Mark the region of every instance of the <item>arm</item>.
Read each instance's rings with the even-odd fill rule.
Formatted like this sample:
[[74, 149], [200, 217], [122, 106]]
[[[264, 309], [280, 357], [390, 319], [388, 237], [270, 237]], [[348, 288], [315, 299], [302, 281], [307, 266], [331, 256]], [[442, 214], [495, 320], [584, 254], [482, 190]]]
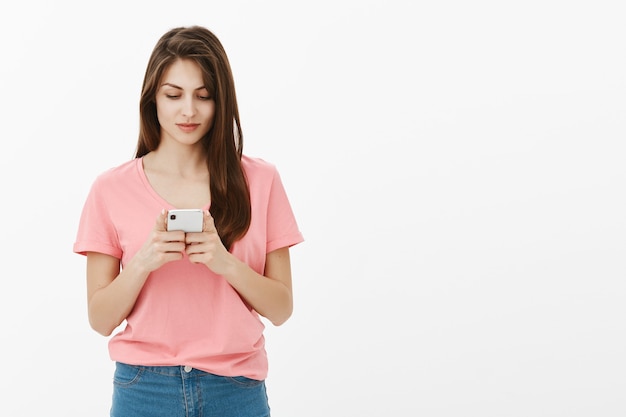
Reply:
[[93, 252], [87, 253], [87, 282], [88, 314], [91, 327], [102, 335], [107, 336], [126, 319], [132, 310], [139, 294], [150, 273], [164, 264], [174, 260], [182, 259], [185, 246], [184, 239], [184, 232], [180, 231], [165, 232], [165, 212], [161, 212], [151, 233], [140, 249], [120, 272], [120, 263], [118, 259], [109, 255]]
[[271, 252], [266, 257], [265, 275], [258, 274], [247, 265], [234, 257], [226, 272], [222, 275], [257, 312], [268, 319], [276, 326], [283, 324], [291, 315], [293, 310], [293, 304], [289, 248], [285, 247]]
[[288, 247], [278, 249], [267, 254], [264, 275], [258, 273], [225, 249], [214, 226], [213, 219], [208, 212], [205, 212], [203, 233], [186, 233], [186, 240], [187, 246], [186, 251], [191, 262], [204, 264], [215, 273], [223, 276], [245, 301], [261, 315], [277, 326], [282, 324], [292, 315], [293, 307], [290, 256]]
[[88, 314], [91, 327], [102, 335], [107, 336], [126, 318], [132, 309], [139, 294], [148, 276], [148, 271], [131, 262], [120, 274], [120, 265], [118, 258], [90, 251], [87, 255], [87, 280]]

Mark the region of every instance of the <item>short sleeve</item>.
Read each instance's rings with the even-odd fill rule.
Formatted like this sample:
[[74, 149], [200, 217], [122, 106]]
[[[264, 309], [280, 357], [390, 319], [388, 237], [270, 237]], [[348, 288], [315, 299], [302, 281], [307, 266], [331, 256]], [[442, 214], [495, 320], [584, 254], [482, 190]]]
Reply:
[[285, 189], [282, 182], [279, 172], [275, 169], [270, 190], [270, 194], [268, 202], [267, 219], [267, 242], [266, 247], [268, 253], [274, 250], [284, 247], [290, 247], [304, 241], [303, 236], [299, 228], [294, 214]]
[[73, 251], [78, 254], [84, 255], [88, 252], [97, 252], [113, 256], [119, 259], [122, 255], [122, 252], [114, 225], [110, 218], [109, 212], [107, 208], [104, 185], [100, 177], [93, 183], [82, 210], [75, 242], [73, 246]]

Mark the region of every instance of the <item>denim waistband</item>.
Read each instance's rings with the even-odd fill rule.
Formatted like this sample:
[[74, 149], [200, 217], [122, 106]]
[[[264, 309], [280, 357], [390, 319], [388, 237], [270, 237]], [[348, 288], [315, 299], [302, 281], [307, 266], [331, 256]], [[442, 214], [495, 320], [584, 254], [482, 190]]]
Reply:
[[193, 377], [203, 375], [214, 375], [205, 371], [185, 365], [165, 366], [155, 366], [135, 365], [118, 362], [116, 362], [116, 366], [129, 367], [135, 368], [140, 370], [143, 372], [149, 372], [167, 376], [180, 377]]

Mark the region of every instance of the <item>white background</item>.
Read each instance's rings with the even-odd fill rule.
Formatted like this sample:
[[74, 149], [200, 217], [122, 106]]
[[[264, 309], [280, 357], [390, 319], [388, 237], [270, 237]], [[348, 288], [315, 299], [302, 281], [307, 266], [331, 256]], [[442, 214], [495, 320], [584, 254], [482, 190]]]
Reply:
[[626, 24], [618, 1], [347, 1], [158, 1], [90, 2], [4, 2], [0, 9], [1, 174], [3, 237], [1, 256], [2, 416], [108, 416], [112, 369], [105, 339], [89, 328], [86, 311], [84, 258], [71, 253], [78, 220], [88, 188], [97, 174], [132, 157], [136, 142], [139, 94], [147, 59], [159, 36], [174, 26], [195, 24], [207, 26], [220, 37], [229, 55], [236, 81], [247, 152], [277, 164], [306, 241], [292, 250], [296, 312], [285, 325], [266, 329], [270, 366], [268, 390], [274, 417], [365, 416], [568, 416], [626, 416], [625, 251]]

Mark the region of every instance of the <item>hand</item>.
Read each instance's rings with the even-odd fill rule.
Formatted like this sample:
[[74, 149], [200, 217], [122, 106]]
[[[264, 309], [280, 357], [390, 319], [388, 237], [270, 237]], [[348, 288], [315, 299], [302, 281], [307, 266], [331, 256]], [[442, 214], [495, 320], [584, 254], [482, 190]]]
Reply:
[[147, 270], [153, 271], [159, 268], [163, 265], [169, 262], [182, 259], [185, 248], [185, 233], [182, 231], [166, 231], [166, 225], [167, 211], [163, 210], [157, 218], [154, 226], [150, 234], [135, 256], [135, 260], [142, 263]]
[[229, 270], [233, 263], [233, 256], [225, 248], [216, 229], [213, 219], [208, 210], [204, 210], [203, 231], [198, 233], [186, 233], [185, 238], [187, 255], [192, 263], [200, 263], [204, 264], [215, 273], [220, 275], [224, 274]]

